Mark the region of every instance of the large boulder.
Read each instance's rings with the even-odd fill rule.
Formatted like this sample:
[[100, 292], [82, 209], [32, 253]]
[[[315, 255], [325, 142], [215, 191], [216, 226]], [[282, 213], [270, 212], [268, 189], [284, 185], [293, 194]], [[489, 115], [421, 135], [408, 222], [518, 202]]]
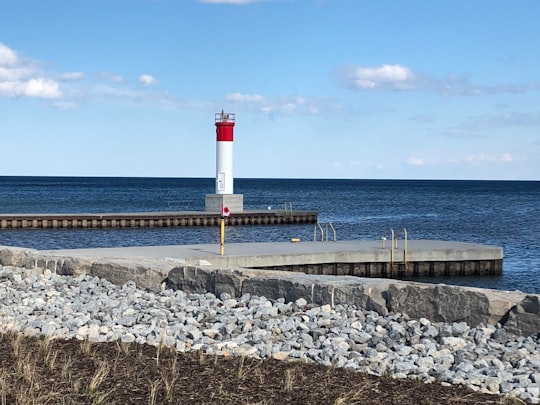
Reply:
[[168, 288], [194, 293], [201, 293], [210, 292], [215, 293], [215, 276], [216, 270], [211, 268], [203, 268], [191, 265], [184, 265], [175, 267], [169, 271], [166, 281], [166, 284]]
[[22, 268], [26, 267], [26, 265], [28, 258], [34, 256], [39, 252], [31, 249], [18, 248], [14, 247], [0, 246], [0, 265], [5, 266], [21, 267]]
[[145, 289], [156, 292], [160, 290], [168, 275], [168, 271], [163, 269], [159, 263], [146, 262], [132, 259], [111, 259], [104, 261], [96, 261], [92, 263], [90, 270], [91, 275], [106, 279], [114, 284], [121, 285], [129, 281], [133, 281], [138, 288]]
[[528, 295], [520, 302], [511, 308], [501, 321], [501, 322], [506, 330], [517, 335], [528, 335], [540, 333], [540, 310], [539, 295]]
[[67, 257], [62, 260], [60, 267], [59, 265], [56, 271], [58, 275], [74, 276], [76, 277], [83, 274], [90, 274], [93, 262], [92, 260], [83, 258], [77, 258]]
[[388, 309], [385, 294], [392, 280], [386, 279], [364, 278], [349, 276], [342, 276], [338, 277], [332, 276], [324, 276], [315, 283], [312, 276], [306, 276], [306, 278], [311, 278], [312, 289], [312, 298], [313, 302], [319, 305], [329, 304], [333, 306], [341, 304], [353, 305], [357, 307], [370, 311], [374, 311], [384, 315], [388, 314]]
[[474, 327], [480, 323], [487, 323], [490, 316], [490, 309], [489, 302], [486, 296], [480, 292], [444, 285], [424, 285], [417, 283], [396, 283], [389, 286], [387, 294], [387, 304], [390, 311], [404, 313], [414, 318], [426, 318], [436, 322], [466, 322]]

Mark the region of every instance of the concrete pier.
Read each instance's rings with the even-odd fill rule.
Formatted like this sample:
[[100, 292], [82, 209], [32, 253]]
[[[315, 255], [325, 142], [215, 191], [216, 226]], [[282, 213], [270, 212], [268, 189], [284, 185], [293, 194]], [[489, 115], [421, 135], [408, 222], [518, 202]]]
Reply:
[[219, 255], [219, 245], [212, 244], [138, 247], [57, 250], [43, 251], [45, 255], [63, 255], [73, 257], [79, 257], [123, 259], [149, 258], [158, 259], [181, 259], [187, 264], [199, 266], [201, 264], [223, 269], [238, 268], [300, 272], [308, 274], [394, 278], [426, 276], [498, 275], [502, 273], [503, 251], [501, 247], [471, 243], [424, 240], [408, 240], [406, 251], [402, 240], [392, 249], [387, 242], [384, 247], [380, 241], [299, 242], [245, 243], [226, 244], [224, 256]]
[[[127, 213], [82, 213], [60, 214], [39, 214], [35, 213], [23, 214], [0, 214], [0, 229], [48, 229], [137, 228], [172, 227], [211, 226], [219, 226], [220, 212], [194, 211], [176, 211], [174, 212], [149, 212]], [[234, 226], [239, 225], [268, 225], [291, 224], [309, 224], [316, 223], [318, 218], [318, 212], [314, 211], [286, 210], [269, 210], [265, 211], [246, 210], [242, 212], [234, 213], [226, 219], [226, 224]]]

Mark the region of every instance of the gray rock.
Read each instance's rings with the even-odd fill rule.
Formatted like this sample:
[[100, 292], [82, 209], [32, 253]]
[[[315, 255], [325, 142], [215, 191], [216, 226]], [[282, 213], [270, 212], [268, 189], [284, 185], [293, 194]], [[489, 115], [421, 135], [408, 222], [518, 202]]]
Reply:
[[55, 325], [51, 323], [46, 323], [41, 326], [41, 331], [43, 335], [52, 337], [53, 336], [55, 335], [57, 329]]
[[540, 386], [530, 386], [526, 389], [528, 393], [530, 393], [532, 398], [536, 398], [536, 399], [540, 398]]
[[414, 318], [419, 318], [424, 317], [439, 322], [459, 322], [463, 321], [473, 325], [488, 321], [490, 317], [490, 306], [488, 298], [480, 292], [475, 290], [443, 285], [438, 285], [428, 288], [419, 284], [391, 284], [388, 289], [388, 305], [390, 310], [396, 312], [405, 312], [410, 316]]
[[414, 364], [409, 362], [401, 361], [403, 362], [396, 362], [394, 365], [393, 372], [397, 373], [401, 373], [405, 375], [413, 373], [416, 368]]
[[466, 334], [470, 331], [470, 327], [467, 323], [463, 322], [454, 322], [452, 325], [452, 330], [453, 336], [454, 336], [458, 337]]
[[444, 338], [453, 336], [453, 332], [452, 325], [450, 324], [444, 324], [439, 327], [439, 336], [443, 337]]
[[511, 333], [518, 335], [523, 335], [540, 334], [540, 310], [539, 295], [527, 295], [522, 301], [509, 310], [501, 322], [506, 330]]
[[435, 326], [431, 325], [429, 325], [423, 335], [427, 337], [435, 337], [439, 335], [439, 331]]
[[134, 316], [127, 316], [121, 318], [117, 321], [119, 325], [125, 326], [128, 327], [133, 326], [136, 322], [136, 317]]
[[303, 298], [298, 298], [295, 302], [296, 307], [300, 309], [304, 309], [307, 305], [307, 301]]
[[449, 347], [453, 350], [459, 350], [463, 348], [467, 345], [467, 342], [462, 338], [450, 336], [451, 337], [443, 337], [441, 340], [441, 344]]
[[372, 339], [372, 335], [368, 333], [360, 331], [361, 332], [353, 333], [350, 335], [350, 339], [356, 343], [361, 344], [367, 343], [368, 342]]
[[122, 343], [131, 343], [135, 341], [135, 337], [134, 335], [130, 333], [125, 333], [127, 334], [123, 334], [120, 339]]

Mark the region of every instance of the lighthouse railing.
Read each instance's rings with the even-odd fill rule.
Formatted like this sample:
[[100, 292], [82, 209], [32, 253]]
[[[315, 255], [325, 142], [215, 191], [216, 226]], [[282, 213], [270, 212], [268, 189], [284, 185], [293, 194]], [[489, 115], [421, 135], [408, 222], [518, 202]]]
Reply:
[[215, 122], [218, 123], [229, 122], [234, 123], [235, 121], [235, 113], [228, 113], [222, 112], [220, 113], [215, 113]]

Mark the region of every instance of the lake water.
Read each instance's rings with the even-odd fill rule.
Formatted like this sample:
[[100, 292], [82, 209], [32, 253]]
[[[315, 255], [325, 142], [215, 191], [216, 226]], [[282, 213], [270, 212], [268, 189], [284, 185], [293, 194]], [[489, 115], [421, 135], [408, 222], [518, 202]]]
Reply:
[[[499, 277], [471, 277], [421, 280], [501, 289], [540, 293], [540, 181], [466, 181], [291, 179], [235, 179], [235, 193], [244, 194], [244, 209], [282, 208], [286, 202], [296, 209], [317, 210], [321, 224], [332, 222], [339, 240], [379, 239], [391, 228], [398, 232], [406, 228], [409, 238], [472, 242], [502, 246], [505, 254], [503, 275]], [[203, 210], [205, 194], [214, 192], [214, 178], [79, 178], [57, 177], [0, 177], [0, 213], [80, 213]], [[0, 230], [0, 245], [19, 246], [40, 249], [214, 243], [219, 243], [218, 228], [187, 228], [52, 230]], [[314, 225], [226, 227], [226, 242], [286, 241], [294, 237], [313, 241]]]

